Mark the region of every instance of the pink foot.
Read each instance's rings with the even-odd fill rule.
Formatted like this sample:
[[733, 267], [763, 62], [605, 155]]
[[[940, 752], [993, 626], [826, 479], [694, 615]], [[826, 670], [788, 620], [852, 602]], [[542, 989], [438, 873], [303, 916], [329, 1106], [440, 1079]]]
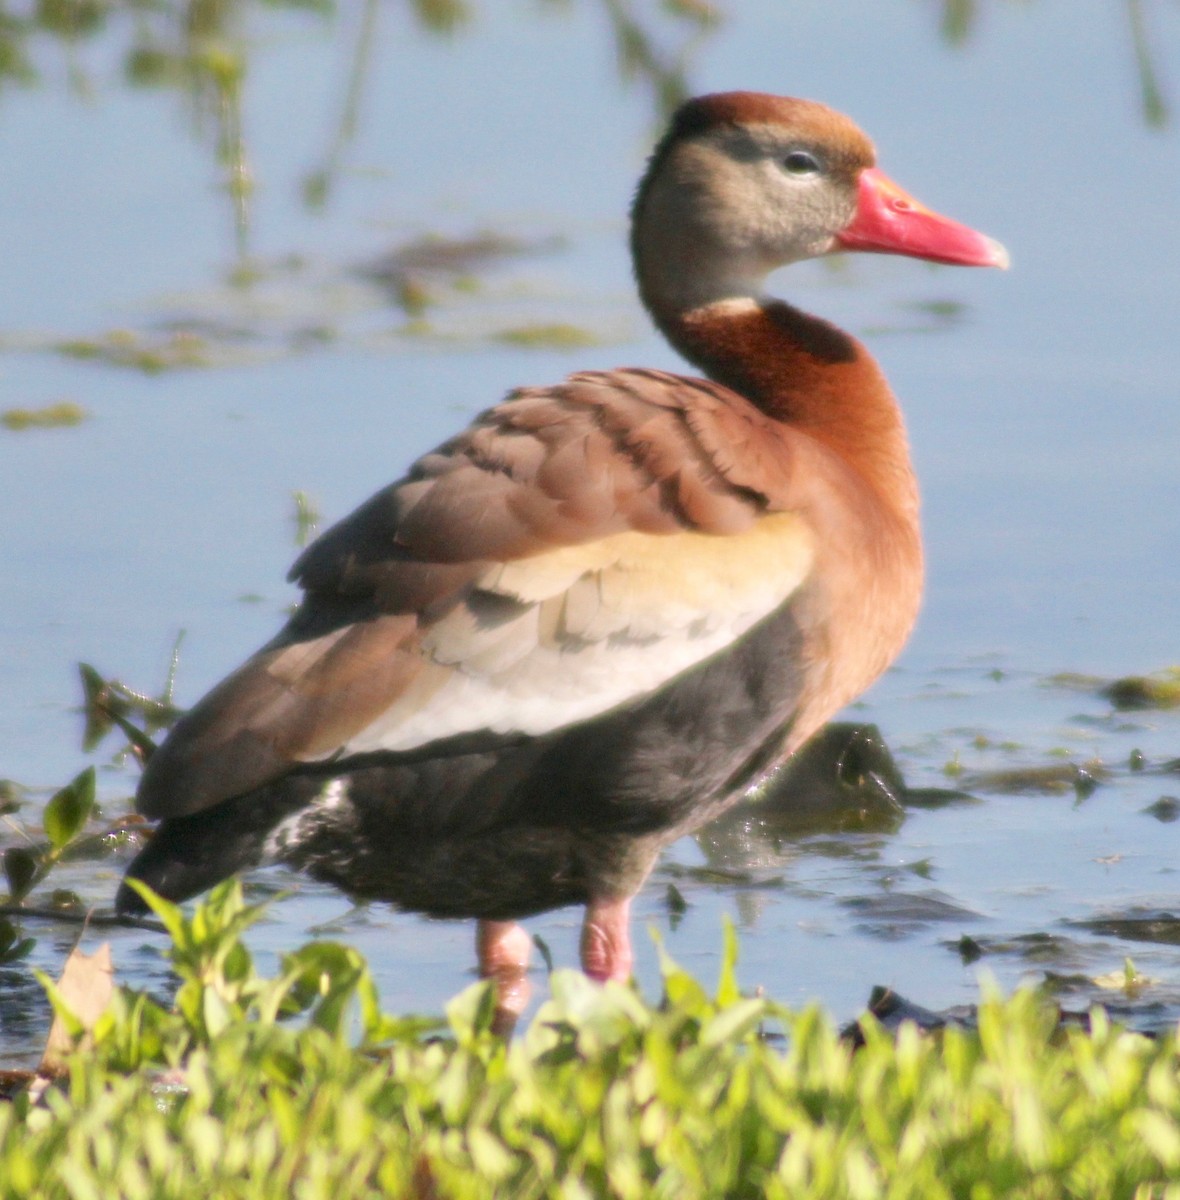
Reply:
[[588, 904], [581, 934], [581, 958], [583, 969], [590, 978], [604, 982], [609, 979], [626, 980], [631, 976], [633, 961], [629, 932], [629, 913], [631, 897], [619, 899], [597, 899]]
[[532, 940], [525, 930], [515, 922], [482, 920], [477, 923], [476, 940], [480, 977], [494, 981], [496, 989], [496, 1009], [492, 1027], [495, 1033], [505, 1036], [511, 1034], [520, 1016], [528, 1005], [532, 989], [527, 977], [528, 963]]

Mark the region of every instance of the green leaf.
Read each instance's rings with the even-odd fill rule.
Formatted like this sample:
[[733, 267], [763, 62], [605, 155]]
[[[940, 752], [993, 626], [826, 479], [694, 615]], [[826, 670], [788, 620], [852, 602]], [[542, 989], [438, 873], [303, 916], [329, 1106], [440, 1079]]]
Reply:
[[0, 779], [0, 816], [15, 812], [22, 806], [25, 789], [22, 786], [9, 779]]
[[134, 753], [141, 766], [149, 760], [157, 749], [157, 743], [122, 714], [113, 710], [108, 713], [111, 720], [127, 738]]
[[658, 932], [652, 928], [650, 932], [657, 949], [664, 992], [668, 1002], [688, 1015], [697, 1015], [709, 1011], [712, 1005], [704, 990], [697, 981], [667, 954]]
[[510, 1154], [501, 1141], [486, 1129], [475, 1123], [467, 1128], [467, 1147], [476, 1171], [484, 1178], [497, 1181], [505, 1179], [510, 1175], [515, 1164], [514, 1156]]
[[205, 988], [202, 998], [202, 1014], [205, 1030], [208, 1036], [215, 1037], [227, 1027], [233, 1015], [224, 998], [213, 988]]
[[76, 837], [84, 826], [92, 811], [95, 800], [95, 771], [93, 767], [88, 767], [54, 795], [45, 809], [44, 824], [46, 834], [55, 850], [60, 850]]
[[533, 941], [544, 963], [547, 974], [551, 975], [554, 970], [554, 960], [548, 943], [538, 934], [533, 934]]
[[60, 1018], [68, 1034], [73, 1038], [80, 1038], [85, 1032], [85, 1026], [61, 992], [56, 982], [41, 970], [34, 970], [34, 975], [45, 991], [54, 1011], [56, 1017]]
[[479, 1035], [490, 1031], [495, 1014], [496, 998], [495, 984], [490, 981], [483, 981], [467, 987], [447, 1004], [446, 1013], [450, 1027], [460, 1045], [469, 1045]]
[[83, 693], [83, 711], [85, 722], [82, 743], [83, 750], [88, 753], [96, 749], [111, 727], [111, 713], [106, 701], [110, 689], [108, 683], [91, 664], [79, 662], [78, 667]]
[[[368, 973], [363, 957], [354, 949], [335, 942], [313, 942], [283, 959], [284, 970], [296, 976], [291, 992], [303, 1008], [316, 1004], [311, 1018], [313, 1024], [338, 1037], [347, 1031], [347, 1015], [358, 990]], [[365, 1020], [373, 1021], [372, 1004]]]
[[129, 876], [125, 881], [129, 887], [139, 895], [164, 925], [174, 944], [174, 948], [179, 949], [187, 944], [187, 924], [183, 912], [179, 906], [159, 896], [146, 884]]
[[15, 962], [24, 957], [31, 951], [35, 944], [35, 939], [27, 937], [19, 940], [19, 932], [16, 926], [6, 918], [0, 917], [0, 964]]
[[12, 847], [4, 851], [3, 860], [3, 867], [8, 886], [10, 900], [18, 904], [27, 894], [36, 880], [41, 865], [38, 856], [24, 847]]
[[766, 1015], [767, 1004], [762, 998], [752, 998], [738, 1002], [734, 1002], [706, 1022], [701, 1031], [700, 1044], [707, 1046], [716, 1046], [728, 1041], [742, 1041], [752, 1030], [756, 1029]]
[[716, 1001], [719, 1006], [723, 1007], [736, 1003], [742, 996], [736, 980], [736, 967], [738, 956], [738, 942], [736, 929], [731, 919], [726, 915], [723, 926], [723, 955], [716, 996]]
[[1136, 1114], [1136, 1125], [1138, 1135], [1163, 1166], [1174, 1172], [1180, 1164], [1180, 1134], [1174, 1117], [1157, 1111], [1145, 1110]]

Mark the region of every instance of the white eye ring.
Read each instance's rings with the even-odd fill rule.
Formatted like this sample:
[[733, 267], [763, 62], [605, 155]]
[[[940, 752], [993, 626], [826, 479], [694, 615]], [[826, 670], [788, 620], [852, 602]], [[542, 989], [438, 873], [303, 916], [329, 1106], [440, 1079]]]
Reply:
[[782, 165], [788, 174], [798, 177], [804, 177], [820, 173], [821, 167], [819, 160], [811, 153], [805, 150], [793, 150], [786, 155]]

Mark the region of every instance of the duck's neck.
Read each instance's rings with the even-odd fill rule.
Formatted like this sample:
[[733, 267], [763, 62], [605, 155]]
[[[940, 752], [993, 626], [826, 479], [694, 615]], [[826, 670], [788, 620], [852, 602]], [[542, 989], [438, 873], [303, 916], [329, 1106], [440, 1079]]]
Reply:
[[917, 511], [917, 493], [901, 412], [882, 373], [865, 348], [848, 334], [781, 301], [731, 298], [672, 313], [652, 305], [655, 321], [672, 345], [710, 378], [733, 389], [769, 415], [799, 429], [839, 454], [869, 485], [902, 514]]

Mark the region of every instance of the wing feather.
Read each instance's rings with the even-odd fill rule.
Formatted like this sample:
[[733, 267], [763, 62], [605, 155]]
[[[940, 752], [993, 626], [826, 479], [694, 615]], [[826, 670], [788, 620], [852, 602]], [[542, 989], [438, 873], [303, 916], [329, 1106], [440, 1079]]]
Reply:
[[538, 734], [600, 713], [649, 692], [726, 645], [787, 599], [810, 571], [814, 550], [807, 520], [792, 508], [790, 436], [740, 397], [718, 385], [643, 369], [576, 375], [555, 388], [520, 390], [414, 466], [404, 479], [378, 493], [304, 551], [291, 573], [308, 594], [288, 627], [186, 715], [151, 761], [141, 784], [139, 807], [152, 816], [189, 814], [273, 779], [296, 763], [373, 750], [411, 750], [455, 734], [484, 730]]

